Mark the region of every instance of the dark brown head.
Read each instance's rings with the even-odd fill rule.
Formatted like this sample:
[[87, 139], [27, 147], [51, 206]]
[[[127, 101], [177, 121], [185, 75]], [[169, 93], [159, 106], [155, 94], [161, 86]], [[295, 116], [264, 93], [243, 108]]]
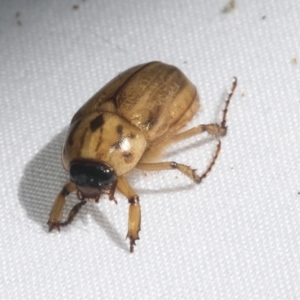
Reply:
[[103, 189], [107, 189], [112, 186], [115, 182], [117, 178], [115, 173], [113, 169], [106, 164], [92, 161], [73, 161], [70, 166], [70, 180], [76, 184], [78, 191], [78, 196], [80, 200], [87, 199], [94, 199], [98, 200]]

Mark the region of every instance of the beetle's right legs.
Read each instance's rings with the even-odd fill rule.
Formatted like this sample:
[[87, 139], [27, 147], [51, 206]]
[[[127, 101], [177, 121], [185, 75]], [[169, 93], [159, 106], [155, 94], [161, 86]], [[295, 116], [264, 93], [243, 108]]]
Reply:
[[125, 196], [128, 198], [128, 202], [130, 203], [129, 209], [128, 226], [128, 231], [127, 236], [130, 240], [130, 250], [131, 254], [134, 251], [135, 241], [139, 239], [139, 235], [138, 234], [140, 230], [141, 218], [141, 210], [139, 202], [139, 198], [135, 191], [134, 191], [123, 176], [119, 176], [121, 177], [118, 177], [117, 187], [120, 192]]
[[220, 137], [226, 135], [227, 130], [226, 123], [226, 118], [228, 110], [229, 105], [233, 94], [236, 88], [237, 84], [237, 79], [238, 78], [234, 77], [232, 82], [232, 86], [225, 100], [225, 106], [223, 110], [222, 119], [221, 123], [219, 124], [202, 124], [192, 128], [188, 130], [174, 135], [169, 138], [168, 142], [175, 142], [183, 140], [202, 133], [206, 132], [216, 137]]
[[227, 128], [225, 127], [220, 126], [222, 125], [211, 123], [213, 124], [202, 124], [194, 127], [188, 130], [174, 135], [169, 137], [167, 141], [171, 143], [176, 142], [186, 139], [187, 139], [196, 135], [206, 132], [213, 136], [218, 137], [225, 136], [226, 134]]
[[56, 198], [51, 210], [49, 219], [47, 223], [49, 226], [49, 231], [50, 231], [56, 227], [59, 231], [61, 216], [62, 218], [63, 209], [65, 205], [65, 197], [76, 190], [76, 186], [73, 182], [68, 182], [63, 188]]
[[186, 165], [177, 163], [175, 162], [168, 162], [146, 163], [138, 163], [135, 168], [148, 171], [173, 170], [178, 170], [185, 175], [197, 183], [200, 183], [207, 175], [211, 170], [216, 161], [220, 151], [221, 147], [221, 141], [219, 141], [217, 145], [217, 148], [214, 156], [208, 167], [206, 169], [200, 176], [196, 173], [196, 170]]

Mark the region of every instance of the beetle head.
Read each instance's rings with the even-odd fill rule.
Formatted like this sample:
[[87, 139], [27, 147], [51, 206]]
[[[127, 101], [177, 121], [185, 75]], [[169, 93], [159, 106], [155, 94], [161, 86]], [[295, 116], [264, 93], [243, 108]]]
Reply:
[[107, 165], [103, 163], [91, 161], [75, 161], [70, 164], [70, 179], [77, 186], [79, 198], [81, 199], [89, 198], [97, 200], [100, 198], [101, 190], [106, 189], [112, 186], [115, 182], [117, 177], [113, 169]]

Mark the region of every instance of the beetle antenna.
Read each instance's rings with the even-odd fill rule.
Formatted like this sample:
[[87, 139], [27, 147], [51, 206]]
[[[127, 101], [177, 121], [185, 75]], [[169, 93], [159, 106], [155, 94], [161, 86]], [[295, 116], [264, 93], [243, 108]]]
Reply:
[[227, 95], [225, 102], [225, 109], [224, 107], [223, 113], [221, 125], [222, 128], [226, 128], [226, 119], [229, 103], [230, 105], [230, 101], [235, 90], [237, 85], [237, 78], [235, 77], [233, 77], [232, 84], [231, 88]]

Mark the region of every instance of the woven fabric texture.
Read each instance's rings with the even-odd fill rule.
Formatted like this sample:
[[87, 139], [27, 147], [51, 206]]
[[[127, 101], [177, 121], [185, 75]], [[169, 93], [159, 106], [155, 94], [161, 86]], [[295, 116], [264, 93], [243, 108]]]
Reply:
[[[281, 1], [211, 0], [122, 1], [70, 0], [63, 1], [3, 0], [0, 11], [0, 123], [1, 206], [0, 213], [0, 299], [259, 299], [300, 299], [300, 101], [300, 2], [296, 0]], [[198, 88], [202, 107], [188, 126], [219, 122], [226, 94], [235, 75], [239, 80], [227, 115], [228, 135], [222, 139], [222, 149], [214, 168], [199, 186], [176, 171], [146, 172], [135, 170], [128, 175], [128, 181], [139, 194], [142, 207], [142, 229], [134, 254], [129, 254], [129, 242], [125, 239], [127, 231], [128, 201], [120, 193], [116, 193], [117, 205], [103, 197], [98, 204], [89, 203], [82, 208], [72, 224], [49, 234], [46, 223], [54, 199], [69, 178], [61, 164], [61, 149], [71, 118], [78, 108], [106, 83], [120, 72], [132, 66], [155, 59], [178, 66]], [[213, 157], [217, 142], [205, 134], [170, 146], [162, 159], [191, 165], [201, 175]], [[73, 194], [68, 199], [64, 217], [78, 200]]]

